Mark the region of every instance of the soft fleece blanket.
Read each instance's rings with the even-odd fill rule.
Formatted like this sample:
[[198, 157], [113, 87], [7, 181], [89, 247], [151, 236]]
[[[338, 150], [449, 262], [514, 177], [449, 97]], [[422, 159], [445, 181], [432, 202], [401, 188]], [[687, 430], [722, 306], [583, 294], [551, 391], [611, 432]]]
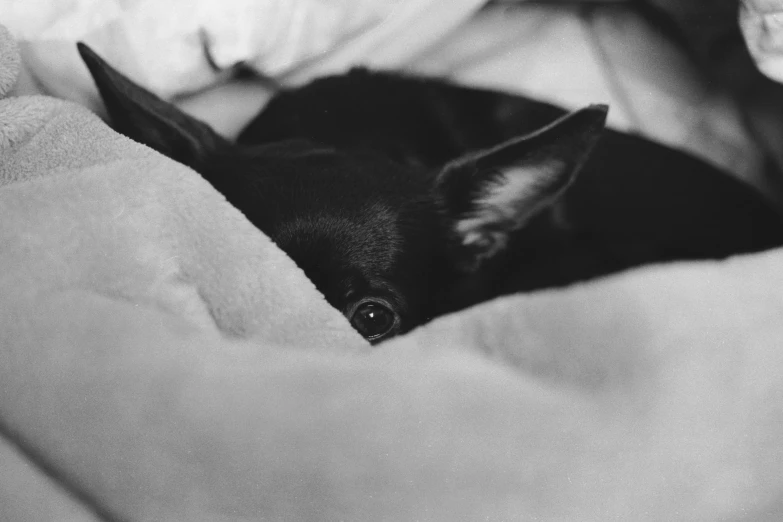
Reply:
[[[290, 260], [192, 171], [114, 133], [83, 107], [50, 98], [34, 96], [0, 99], [0, 519], [16, 521], [172, 520], [176, 521], [321, 520], [771, 521], [783, 518], [783, 251], [722, 261], [653, 267], [566, 290], [504, 298], [446, 318], [371, 350], [324, 301]], [[18, 56], [8, 34], [0, 30], [0, 94], [8, 91], [16, 75]]]

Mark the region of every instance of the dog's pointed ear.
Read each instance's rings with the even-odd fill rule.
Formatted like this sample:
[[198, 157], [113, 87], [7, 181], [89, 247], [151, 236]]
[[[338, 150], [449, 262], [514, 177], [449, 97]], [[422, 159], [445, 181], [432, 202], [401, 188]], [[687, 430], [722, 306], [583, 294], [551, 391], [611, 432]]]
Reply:
[[188, 115], [172, 104], [165, 101], [135, 83], [115, 69], [85, 44], [78, 42], [77, 46], [79, 53], [89, 70], [104, 102], [113, 128], [118, 132], [198, 171], [205, 159], [223, 147], [228, 147], [229, 143], [205, 124]]
[[476, 270], [482, 263], [504, 249], [511, 233], [522, 228], [532, 217], [552, 204], [565, 192], [586, 160], [604, 129], [608, 109], [607, 105], [592, 105], [567, 115], [533, 134], [513, 139], [493, 148], [470, 154], [449, 163], [440, 173], [434, 187], [458, 242], [458, 266], [468, 272]]

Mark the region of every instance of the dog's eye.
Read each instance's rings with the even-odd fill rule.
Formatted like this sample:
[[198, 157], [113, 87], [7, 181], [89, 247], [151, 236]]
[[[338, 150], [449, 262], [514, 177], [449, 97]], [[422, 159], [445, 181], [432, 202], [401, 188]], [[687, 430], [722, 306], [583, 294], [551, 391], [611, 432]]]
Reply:
[[399, 317], [387, 306], [376, 301], [365, 301], [356, 307], [351, 316], [350, 321], [354, 328], [363, 336], [371, 342], [378, 341], [382, 338], [393, 332], [397, 329], [399, 322]]

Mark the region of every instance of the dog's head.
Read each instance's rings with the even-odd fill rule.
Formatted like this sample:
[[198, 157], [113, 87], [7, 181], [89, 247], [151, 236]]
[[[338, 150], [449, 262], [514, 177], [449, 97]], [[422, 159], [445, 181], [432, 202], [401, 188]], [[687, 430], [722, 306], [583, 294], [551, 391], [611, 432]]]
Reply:
[[417, 326], [447, 308], [451, 290], [479, 276], [487, 261], [502, 255], [511, 235], [524, 228], [531, 219], [551, 207], [569, 186], [604, 128], [607, 107], [598, 105], [579, 110], [538, 131], [459, 158], [434, 170], [401, 164], [371, 150], [344, 150], [298, 139], [256, 146], [231, 144], [208, 127], [130, 81], [81, 43], [78, 48], [100, 91], [115, 130], [197, 171], [296, 262], [331, 304], [342, 312], [362, 335], [373, 343]]

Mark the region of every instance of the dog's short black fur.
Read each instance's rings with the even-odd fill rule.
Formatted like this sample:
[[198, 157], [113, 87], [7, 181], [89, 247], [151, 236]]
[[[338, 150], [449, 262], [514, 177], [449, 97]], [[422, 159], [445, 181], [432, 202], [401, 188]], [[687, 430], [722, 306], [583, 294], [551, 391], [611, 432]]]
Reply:
[[207, 127], [129, 81], [81, 43], [78, 49], [94, 77], [116, 130], [196, 170], [296, 261], [332, 305], [343, 312], [358, 331], [373, 343], [410, 329], [434, 317], [503, 294], [569, 284], [644, 264], [682, 259], [718, 258], [775, 247], [783, 243], [781, 218], [755, 190], [699, 160], [644, 139], [604, 129], [607, 106], [594, 105], [570, 114], [556, 107], [514, 95], [453, 85], [443, 81], [361, 70], [318, 80], [301, 88], [280, 92], [245, 130], [234, 145]]

